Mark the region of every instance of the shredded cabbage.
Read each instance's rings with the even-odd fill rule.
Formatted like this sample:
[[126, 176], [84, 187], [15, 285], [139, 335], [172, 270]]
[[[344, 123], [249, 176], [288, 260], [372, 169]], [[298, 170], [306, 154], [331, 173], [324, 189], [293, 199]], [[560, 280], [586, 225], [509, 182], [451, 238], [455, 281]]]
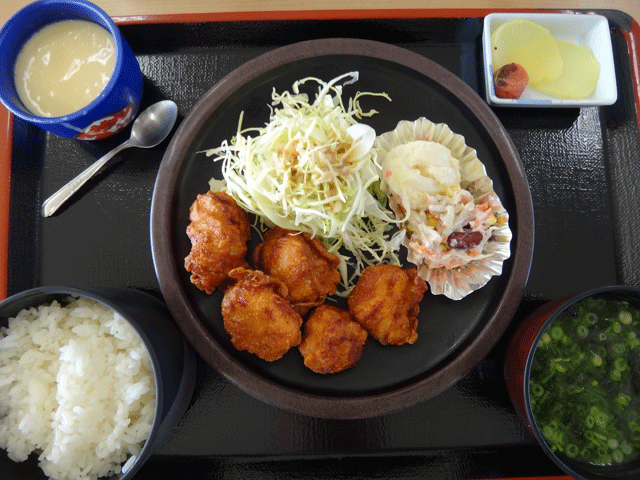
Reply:
[[[242, 128], [243, 115], [240, 116], [237, 133], [230, 142], [224, 141], [220, 147], [206, 150], [207, 156], [215, 156], [214, 161], [222, 161], [222, 172], [225, 183], [224, 187], [240, 206], [262, 218], [267, 225], [276, 225], [289, 230], [305, 231], [318, 238], [330, 252], [339, 257], [342, 288], [338, 293], [347, 294], [351, 289], [355, 279], [366, 266], [383, 262], [400, 264], [396, 253], [400, 246], [403, 233], [390, 234], [395, 221], [392, 214], [381, 205], [371, 193], [379, 180], [376, 150], [372, 148], [376, 137], [376, 130], [356, 120], [376, 114], [375, 109], [364, 113], [358, 101], [362, 95], [380, 96], [390, 100], [385, 93], [358, 92], [345, 107], [342, 97], [342, 86], [358, 81], [358, 72], [349, 72], [326, 82], [314, 77], [303, 78], [292, 85], [292, 92], [286, 91], [280, 94], [273, 90], [270, 121], [262, 128]], [[308, 95], [300, 92], [300, 86], [308, 82], [319, 83], [319, 91], [311, 104]], [[212, 188], [221, 189], [220, 181], [212, 180]]]

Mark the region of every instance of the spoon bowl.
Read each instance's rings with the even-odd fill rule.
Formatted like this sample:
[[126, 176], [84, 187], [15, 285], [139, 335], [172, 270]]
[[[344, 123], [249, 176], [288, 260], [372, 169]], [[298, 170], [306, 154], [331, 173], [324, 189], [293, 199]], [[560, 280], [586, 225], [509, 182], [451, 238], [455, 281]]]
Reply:
[[164, 100], [151, 105], [140, 114], [134, 122], [128, 142], [130, 142], [129, 146], [144, 148], [150, 148], [156, 146], [164, 140], [172, 130], [176, 120], [178, 112], [177, 106], [172, 100]]
[[130, 138], [103, 156], [48, 198], [42, 205], [42, 217], [48, 217], [52, 215], [83, 185], [91, 178], [112, 158], [123, 149], [131, 147], [150, 148], [157, 146], [170, 134], [176, 121], [178, 113], [177, 105], [172, 100], [164, 100], [151, 105], [140, 114], [133, 123]]

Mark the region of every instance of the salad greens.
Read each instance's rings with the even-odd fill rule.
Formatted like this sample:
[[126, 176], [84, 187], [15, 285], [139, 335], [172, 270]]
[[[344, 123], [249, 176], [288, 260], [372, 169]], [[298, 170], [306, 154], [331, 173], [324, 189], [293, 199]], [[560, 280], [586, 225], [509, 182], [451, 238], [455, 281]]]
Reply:
[[530, 381], [530, 396], [533, 413], [542, 433], [552, 450], [593, 464], [604, 465], [625, 462], [638, 456], [640, 449], [640, 307], [612, 296], [601, 295], [584, 299], [561, 313], [542, 336], [533, 360]]
[[[229, 142], [225, 141], [217, 148], [206, 150], [207, 156], [215, 156], [214, 161], [221, 161], [224, 183], [212, 180], [211, 189], [226, 189], [241, 207], [255, 214], [269, 226], [276, 225], [289, 230], [306, 231], [319, 239], [329, 251], [340, 258], [340, 271], [346, 295], [357, 277], [366, 266], [383, 262], [399, 264], [397, 253], [401, 240], [401, 234], [390, 235], [395, 220], [392, 215], [374, 195], [379, 169], [376, 150], [372, 148], [376, 137], [374, 129], [357, 121], [363, 117], [374, 115], [376, 110], [364, 111], [360, 105], [360, 97], [367, 95], [380, 96], [390, 100], [385, 93], [358, 92], [345, 106], [342, 96], [342, 86], [358, 81], [358, 72], [349, 72], [327, 82], [311, 77], [294, 82], [291, 92], [272, 93], [270, 122], [259, 128], [243, 128], [241, 115], [236, 135]], [[316, 82], [320, 89], [312, 102], [299, 88], [307, 82]], [[347, 264], [352, 267], [349, 274]]]

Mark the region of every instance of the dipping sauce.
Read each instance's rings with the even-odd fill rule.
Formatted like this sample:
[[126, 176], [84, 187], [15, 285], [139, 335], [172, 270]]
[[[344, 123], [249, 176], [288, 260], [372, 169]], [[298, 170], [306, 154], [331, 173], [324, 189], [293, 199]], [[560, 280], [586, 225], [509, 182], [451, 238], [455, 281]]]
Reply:
[[14, 69], [14, 75], [17, 93], [27, 109], [35, 115], [46, 117], [56, 117], [66, 115], [79, 110], [93, 101], [107, 85], [114, 69], [116, 55], [114, 41], [109, 32], [98, 24], [83, 20], [64, 20], [45, 26], [34, 34], [25, 44], [18, 55]]
[[530, 382], [532, 410], [542, 433], [553, 451], [596, 465], [618, 464], [636, 458], [640, 451], [640, 306], [611, 296], [603, 295], [584, 299], [561, 313], [542, 336], [533, 361]]

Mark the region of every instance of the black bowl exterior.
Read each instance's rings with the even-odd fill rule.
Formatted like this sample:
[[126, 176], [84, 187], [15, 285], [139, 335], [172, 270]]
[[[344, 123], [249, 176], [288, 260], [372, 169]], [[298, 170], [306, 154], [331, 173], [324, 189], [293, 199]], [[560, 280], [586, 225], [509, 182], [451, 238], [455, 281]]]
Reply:
[[542, 336], [559, 315], [571, 306], [584, 299], [595, 295], [606, 294], [630, 300], [640, 307], [640, 287], [630, 286], [604, 286], [576, 294], [567, 299], [563, 302], [550, 302], [552, 309], [555, 303], [555, 309], [544, 322], [537, 332], [526, 360], [523, 385], [526, 419], [534, 436], [545, 452], [557, 466], [577, 480], [594, 480], [635, 479], [640, 478], [640, 457], [620, 465], [602, 466], [587, 464], [557, 454], [552, 450], [542, 434], [533, 414], [531, 405], [529, 380], [537, 346]]
[[131, 479], [142, 465], [161, 444], [176, 425], [186, 410], [191, 400], [195, 386], [196, 366], [196, 358], [193, 351], [174, 322], [165, 304], [150, 294], [127, 288], [89, 288], [85, 289], [57, 286], [47, 286], [32, 289], [18, 293], [0, 302], [0, 325], [6, 326], [8, 318], [15, 316], [21, 309], [48, 303], [56, 300], [63, 302], [71, 296], [88, 298], [96, 301], [119, 313], [136, 331], [145, 345], [150, 356], [156, 388], [156, 405], [153, 423], [148, 437], [138, 458], [127, 472], [121, 475], [114, 475], [113, 479], [126, 480]]

